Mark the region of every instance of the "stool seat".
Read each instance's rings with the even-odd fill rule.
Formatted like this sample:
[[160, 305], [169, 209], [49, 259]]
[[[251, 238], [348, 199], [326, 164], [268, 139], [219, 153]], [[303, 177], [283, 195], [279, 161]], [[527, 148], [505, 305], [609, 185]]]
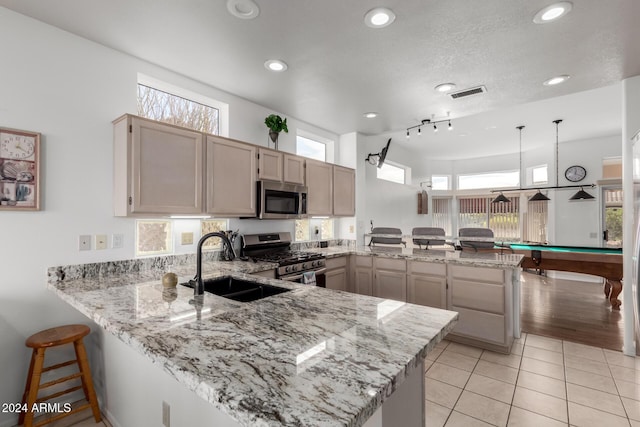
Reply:
[[[92, 381], [90, 369], [86, 352], [82, 339], [90, 333], [90, 327], [80, 324], [71, 324], [52, 328], [38, 332], [27, 338], [25, 342], [26, 346], [33, 349], [29, 369], [22, 401], [22, 405], [27, 408], [26, 412], [21, 411], [19, 417], [18, 424], [28, 427], [38, 427], [55, 421], [85, 409], [91, 409], [96, 422], [101, 422], [101, 416]], [[38, 404], [79, 390], [83, 390], [87, 403], [76, 407], [67, 412], [58, 413], [36, 422], [34, 410], [38, 411]], [[45, 367], [44, 362], [46, 349], [60, 346], [72, 343], [75, 353], [75, 359]], [[43, 383], [41, 381], [43, 373], [76, 364], [79, 372], [68, 375]], [[39, 392], [69, 381], [79, 381], [79, 384], [61, 391], [52, 391], [47, 395], [39, 395]]]
[[26, 346], [32, 348], [38, 348], [53, 347], [70, 343], [82, 338], [90, 333], [90, 329], [88, 326], [80, 324], [75, 324], [71, 325], [68, 325], [56, 327], [41, 331], [28, 337], [25, 343]]

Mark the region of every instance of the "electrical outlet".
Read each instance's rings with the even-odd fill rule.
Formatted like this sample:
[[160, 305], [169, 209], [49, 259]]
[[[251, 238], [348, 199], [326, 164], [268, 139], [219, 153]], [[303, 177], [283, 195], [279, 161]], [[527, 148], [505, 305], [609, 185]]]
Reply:
[[184, 232], [182, 233], [181, 234], [181, 244], [184, 245], [189, 245], [193, 244], [193, 232]]
[[124, 244], [124, 235], [122, 234], [113, 234], [112, 237], [112, 248], [123, 248]]
[[81, 251], [86, 251], [91, 250], [91, 235], [81, 235], [79, 236], [78, 245], [78, 249]]
[[95, 246], [96, 250], [100, 250], [107, 249], [107, 235], [105, 234], [97, 234], [99, 235], [95, 235]]
[[349, 233], [354, 233], [354, 225], [349, 225]]
[[170, 404], [163, 400], [162, 405], [162, 422], [164, 427], [170, 427]]

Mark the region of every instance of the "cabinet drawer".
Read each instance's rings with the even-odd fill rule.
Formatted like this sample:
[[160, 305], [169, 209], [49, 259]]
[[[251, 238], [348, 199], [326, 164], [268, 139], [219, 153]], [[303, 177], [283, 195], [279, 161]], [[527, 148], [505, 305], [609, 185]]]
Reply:
[[408, 261], [407, 270], [408, 274], [425, 274], [446, 277], [446, 264], [435, 263], [414, 261]]
[[271, 278], [275, 279], [276, 277], [275, 270], [273, 269], [269, 269], [271, 270], [260, 271], [262, 272], [251, 273], [253, 274], [251, 275], [264, 277]]
[[505, 303], [504, 286], [495, 284], [481, 283], [456, 279], [450, 283], [450, 299], [452, 306], [461, 307], [499, 314], [504, 314], [505, 310]]
[[459, 320], [453, 331], [454, 334], [458, 334], [477, 339], [503, 345], [506, 343], [505, 322], [505, 317], [501, 315], [471, 310], [460, 307], [452, 306], [451, 310], [459, 312]]
[[374, 259], [374, 264], [376, 269], [387, 270], [394, 270], [406, 272], [406, 261], [403, 259], [397, 259], [376, 257]]
[[504, 278], [505, 274], [504, 270], [498, 269], [453, 265], [451, 267], [452, 277], [456, 279], [463, 279], [486, 282], [500, 283], [504, 283]]
[[342, 257], [333, 258], [329, 258], [325, 260], [325, 264], [327, 269], [328, 270], [345, 267], [347, 264], [347, 257], [345, 256], [340, 256]]
[[372, 268], [373, 264], [373, 257], [367, 256], [356, 256], [356, 260], [355, 262], [357, 267], [367, 267]]

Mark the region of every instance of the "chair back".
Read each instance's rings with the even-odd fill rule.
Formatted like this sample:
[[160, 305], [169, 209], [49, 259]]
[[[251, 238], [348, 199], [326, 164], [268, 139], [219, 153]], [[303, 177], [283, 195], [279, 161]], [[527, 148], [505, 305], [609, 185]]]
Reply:
[[[418, 245], [420, 247], [423, 245], [428, 248], [429, 245], [444, 245], [445, 241], [444, 236], [445, 236], [445, 232], [443, 228], [433, 227], [417, 227], [412, 229], [413, 243]], [[416, 236], [426, 236], [423, 238], [416, 238]], [[443, 238], [437, 238], [441, 236]]]
[[[494, 234], [492, 230], [488, 228], [472, 228], [463, 228], [459, 229], [459, 235], [460, 245], [462, 248], [466, 247], [470, 247], [476, 249], [490, 249], [494, 247]], [[465, 237], [472, 238], [484, 238], [487, 240], [464, 240]]]
[[390, 237], [372, 236], [371, 239], [370, 244], [403, 244], [402, 237], [402, 232], [399, 228], [385, 227], [374, 227], [371, 232], [371, 234], [377, 234], [398, 235], [398, 237]]

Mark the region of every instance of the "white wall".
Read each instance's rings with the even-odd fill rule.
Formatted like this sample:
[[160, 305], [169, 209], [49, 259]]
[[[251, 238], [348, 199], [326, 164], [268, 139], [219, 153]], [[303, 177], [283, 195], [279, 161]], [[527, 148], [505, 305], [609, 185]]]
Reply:
[[[232, 95], [80, 38], [0, 7], [0, 48], [4, 58], [0, 73], [0, 126], [42, 132], [42, 212], [0, 212], [0, 402], [20, 402], [30, 355], [23, 342], [32, 333], [53, 326], [73, 322], [87, 323], [87, 319], [46, 290], [46, 269], [51, 266], [130, 258], [134, 257], [134, 220], [113, 217], [112, 196], [112, 120], [125, 113], [135, 113], [137, 74], [141, 73], [230, 104], [229, 137], [266, 145], [267, 133], [263, 118], [274, 112]], [[125, 248], [83, 252], [77, 250], [79, 234], [125, 234]], [[288, 117], [289, 133], [280, 135], [280, 149], [295, 152], [295, 136], [297, 127], [337, 141], [337, 135]], [[251, 232], [273, 230], [274, 223], [234, 220], [230, 226]], [[18, 417], [14, 414], [0, 413], [0, 426], [12, 425]], [[288, 225], [293, 232], [293, 222], [278, 225]]]

